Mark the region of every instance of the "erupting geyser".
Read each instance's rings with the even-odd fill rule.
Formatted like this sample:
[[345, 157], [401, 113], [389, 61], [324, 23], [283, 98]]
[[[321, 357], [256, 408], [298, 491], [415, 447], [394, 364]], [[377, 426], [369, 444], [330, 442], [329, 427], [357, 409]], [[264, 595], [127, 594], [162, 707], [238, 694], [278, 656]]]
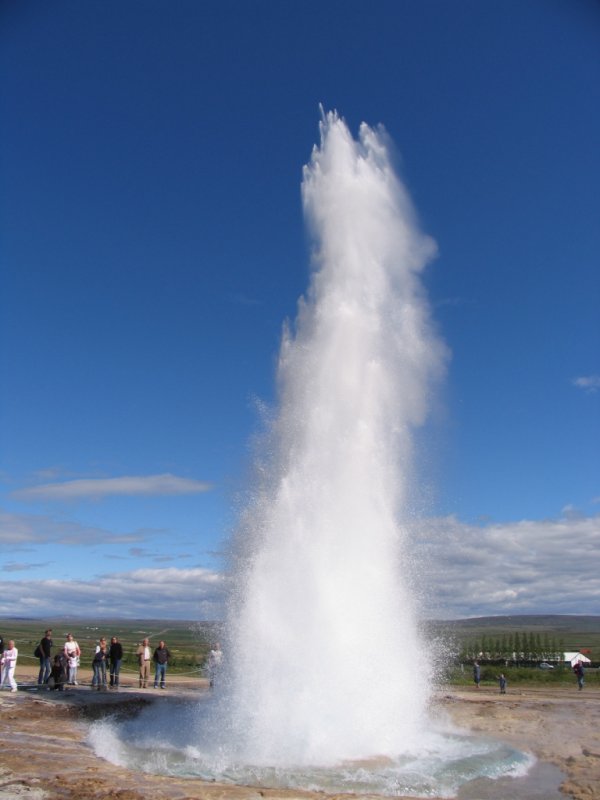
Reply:
[[304, 172], [302, 191], [305, 214], [315, 241], [312, 276], [307, 296], [301, 300], [294, 330], [284, 334], [278, 367], [279, 407], [270, 435], [259, 489], [242, 522], [239, 588], [230, 610], [226, 710], [239, 754], [255, 763], [319, 764], [403, 751], [422, 727], [429, 675], [427, 664], [415, 664], [415, 655], [421, 652], [411, 593], [407, 582], [411, 567], [402, 525], [411, 473], [411, 430], [426, 418], [430, 382], [442, 373], [445, 349], [433, 332], [419, 275], [435, 246], [417, 230], [409, 198], [391, 166], [383, 135], [362, 124], [357, 142], [337, 114], [329, 113], [321, 121], [321, 141]]
[[431, 384], [443, 373], [446, 349], [434, 333], [419, 275], [435, 246], [418, 231], [408, 196], [392, 169], [383, 134], [363, 124], [356, 142], [339, 116], [329, 113], [321, 120], [321, 141], [305, 171], [302, 189], [305, 213], [315, 239], [312, 278], [293, 330], [286, 331], [279, 356], [279, 406], [262, 447], [252, 499], [241, 521], [236, 542], [224, 675], [220, 675], [213, 695], [196, 704], [172, 706], [168, 715], [160, 702], [126, 722], [105, 721], [93, 724], [89, 738], [97, 753], [118, 764], [149, 771], [194, 776], [223, 782], [397, 796], [455, 796], [458, 788], [474, 779], [525, 774], [533, 759], [502, 744], [470, 736], [426, 719], [431, 665], [420, 642], [410, 578], [413, 568], [406, 527], [413, 474], [411, 440], [414, 429], [425, 421]]

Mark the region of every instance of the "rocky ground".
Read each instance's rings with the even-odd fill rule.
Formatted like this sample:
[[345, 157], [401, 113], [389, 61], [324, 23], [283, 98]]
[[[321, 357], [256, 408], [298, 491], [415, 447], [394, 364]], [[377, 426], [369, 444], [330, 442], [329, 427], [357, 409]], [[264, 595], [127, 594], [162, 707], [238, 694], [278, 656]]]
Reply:
[[[0, 700], [0, 799], [27, 798], [31, 800], [147, 800], [219, 800], [226, 797], [235, 800], [324, 797], [315, 793], [242, 787], [137, 773], [111, 764], [97, 757], [85, 742], [87, 720], [116, 705], [134, 711], [145, 703], [199, 695], [208, 689], [202, 680], [171, 680], [167, 692], [151, 689], [138, 691], [133, 677], [117, 692], [97, 692], [84, 685], [64, 692], [39, 691], [24, 684], [33, 677], [16, 673], [23, 686], [17, 693], [1, 692]], [[572, 797], [576, 800], [597, 800], [600, 796], [600, 691], [565, 687], [551, 690], [516, 689], [503, 696], [490, 688], [439, 691], [436, 697], [434, 713], [447, 714], [458, 725], [505, 741], [520, 749], [534, 753], [540, 761], [540, 769], [524, 782], [510, 787], [473, 785], [461, 792], [461, 800], [528, 798]]]
[[600, 800], [600, 691], [596, 689], [577, 692], [577, 686], [546, 689], [531, 688], [510, 690], [506, 695], [497, 695], [497, 690], [485, 689], [452, 690], [440, 693], [437, 700], [439, 706], [448, 710], [454, 722], [474, 732], [481, 732], [510, 743], [519, 749], [533, 753], [542, 763], [557, 766], [563, 773], [559, 788], [563, 794], [576, 800]]

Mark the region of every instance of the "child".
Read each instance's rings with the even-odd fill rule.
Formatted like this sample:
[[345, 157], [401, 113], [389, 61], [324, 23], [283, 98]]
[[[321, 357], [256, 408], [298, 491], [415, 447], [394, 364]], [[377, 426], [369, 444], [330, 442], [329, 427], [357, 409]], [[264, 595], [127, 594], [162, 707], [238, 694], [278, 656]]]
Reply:
[[499, 679], [500, 694], [505, 694], [506, 692], [506, 688], [507, 682], [505, 677], [504, 674], [500, 674]]
[[55, 690], [64, 691], [64, 687], [67, 682], [68, 674], [67, 676], [68, 660], [63, 651], [55, 655], [51, 675]]
[[68, 657], [68, 683], [71, 685], [77, 685], [77, 669], [79, 665], [79, 658], [73, 651]]

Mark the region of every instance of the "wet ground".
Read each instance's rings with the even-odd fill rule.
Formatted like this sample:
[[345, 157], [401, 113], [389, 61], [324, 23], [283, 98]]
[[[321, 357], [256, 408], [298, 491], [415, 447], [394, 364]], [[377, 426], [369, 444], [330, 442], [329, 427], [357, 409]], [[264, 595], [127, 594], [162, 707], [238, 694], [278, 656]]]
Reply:
[[[103, 800], [111, 797], [126, 800], [217, 800], [224, 798], [247, 800], [261, 798], [323, 798], [323, 794], [293, 790], [241, 787], [187, 778], [177, 778], [139, 773], [109, 763], [97, 757], [85, 741], [89, 721], [107, 713], [135, 714], [147, 704], [161, 702], [168, 708], [176, 700], [199, 698], [208, 690], [204, 681], [173, 682], [167, 690], [138, 690], [134, 685], [124, 686], [118, 691], [97, 692], [87, 686], [73, 687], [66, 692], [39, 690], [23, 686], [16, 694], [0, 693], [0, 797], [39, 800]], [[459, 800], [505, 800], [509, 797], [521, 800], [550, 800], [569, 796], [577, 800], [597, 800], [600, 796], [600, 691], [584, 692], [565, 688], [556, 690], [517, 690], [504, 696], [490, 690], [440, 690], [435, 701], [434, 714], [448, 714], [453, 721], [473, 732], [496, 737], [537, 756], [538, 762], [526, 779], [475, 780], [460, 791]]]

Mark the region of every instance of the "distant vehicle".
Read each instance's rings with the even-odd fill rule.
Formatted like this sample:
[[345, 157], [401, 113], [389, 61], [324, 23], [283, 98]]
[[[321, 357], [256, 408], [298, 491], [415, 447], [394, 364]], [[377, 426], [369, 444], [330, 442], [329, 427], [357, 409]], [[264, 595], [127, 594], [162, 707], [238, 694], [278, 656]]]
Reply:
[[539, 664], [539, 668], [543, 670], [550, 670], [554, 669], [554, 665], [549, 664], [548, 662], [542, 662]]

